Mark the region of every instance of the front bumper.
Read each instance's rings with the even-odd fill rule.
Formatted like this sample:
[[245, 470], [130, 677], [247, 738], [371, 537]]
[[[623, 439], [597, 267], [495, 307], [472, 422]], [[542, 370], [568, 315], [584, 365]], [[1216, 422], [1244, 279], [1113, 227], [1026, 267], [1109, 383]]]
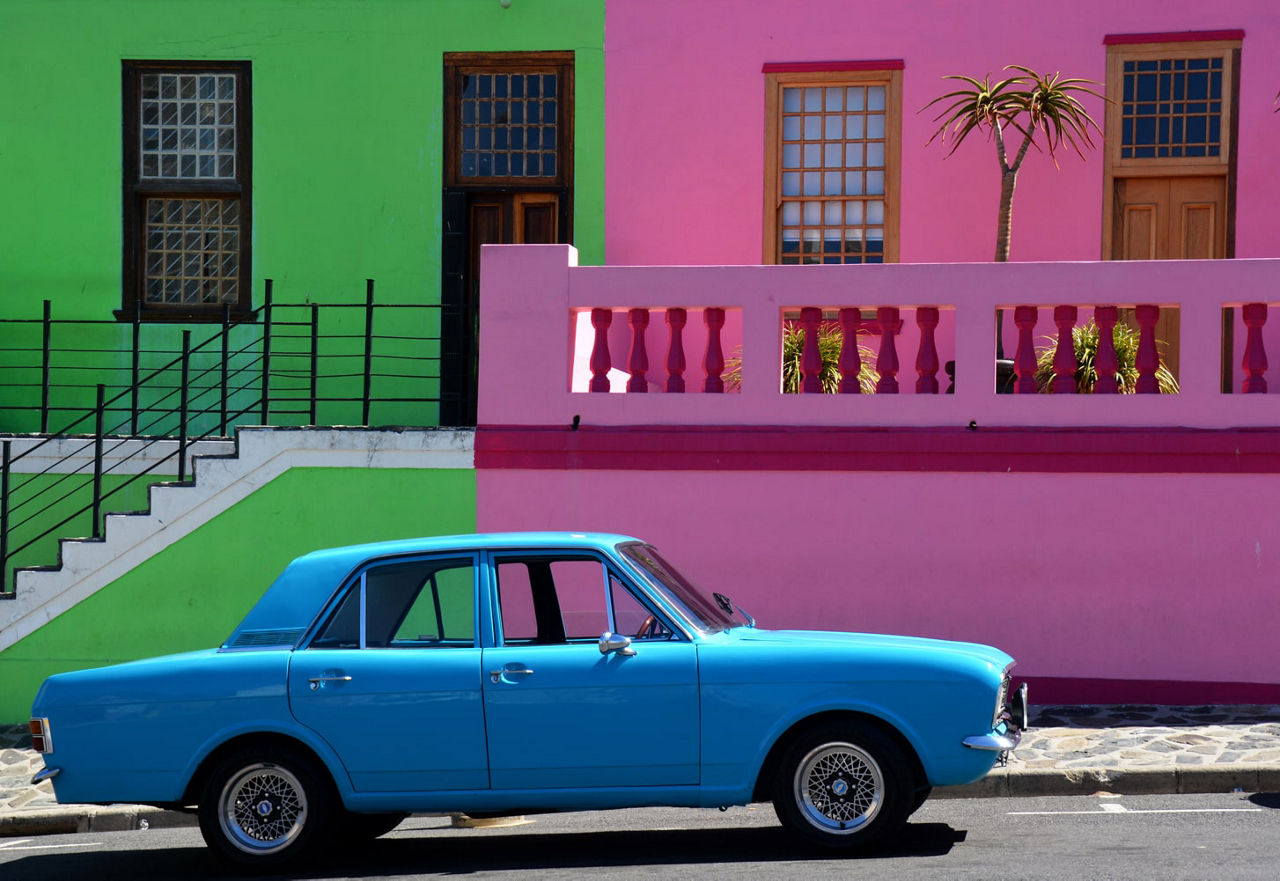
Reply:
[[962, 742], [966, 748], [1005, 753], [1014, 750], [1020, 742], [1023, 732], [1029, 725], [1028, 685], [1024, 682], [1017, 690], [1013, 691], [996, 717], [997, 724], [990, 733], [965, 737]]

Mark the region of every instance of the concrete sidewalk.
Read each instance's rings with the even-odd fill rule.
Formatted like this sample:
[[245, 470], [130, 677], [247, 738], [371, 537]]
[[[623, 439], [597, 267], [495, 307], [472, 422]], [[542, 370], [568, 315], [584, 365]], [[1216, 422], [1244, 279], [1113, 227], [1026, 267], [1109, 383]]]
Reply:
[[[1030, 729], [1008, 764], [976, 784], [936, 789], [933, 797], [1090, 795], [1102, 791], [1120, 794], [1159, 794], [1205, 792], [1280, 792], [1280, 706], [1074, 706], [1036, 708]], [[44, 766], [41, 757], [30, 749], [25, 727], [0, 727], [0, 837], [72, 832], [117, 831], [151, 827], [196, 825], [194, 815], [131, 805], [96, 806], [56, 804], [50, 782], [31, 787], [31, 777]]]

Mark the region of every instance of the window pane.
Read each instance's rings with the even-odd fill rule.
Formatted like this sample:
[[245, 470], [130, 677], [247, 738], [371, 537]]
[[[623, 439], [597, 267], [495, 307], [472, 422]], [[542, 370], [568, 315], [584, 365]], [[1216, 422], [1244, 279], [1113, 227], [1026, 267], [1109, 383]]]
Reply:
[[558, 78], [556, 74], [523, 74], [509, 71], [463, 77], [466, 83], [476, 82], [474, 101], [465, 89], [460, 106], [460, 135], [464, 150], [459, 173], [464, 177], [501, 177], [546, 178], [556, 176], [558, 132]]
[[[883, 259], [884, 197], [889, 174], [886, 132], [888, 88], [882, 83], [847, 85], [818, 81], [811, 85], [786, 87], [783, 91], [779, 121], [782, 136], [776, 146], [781, 195], [787, 198], [777, 215], [777, 259], [784, 263], [833, 263]], [[876, 252], [866, 252], [864, 244], [868, 239], [867, 223], [872, 225], [878, 245]]]
[[211, 305], [238, 301], [240, 234], [238, 199], [147, 199], [144, 207], [145, 277], [145, 299], [148, 304]]
[[191, 75], [156, 73], [141, 76], [141, 95], [138, 113], [145, 122], [164, 122], [172, 126], [161, 130], [143, 128], [140, 140], [139, 175], [145, 178], [203, 179], [233, 179], [236, 174], [236, 100], [237, 76], [231, 73], [203, 73]]

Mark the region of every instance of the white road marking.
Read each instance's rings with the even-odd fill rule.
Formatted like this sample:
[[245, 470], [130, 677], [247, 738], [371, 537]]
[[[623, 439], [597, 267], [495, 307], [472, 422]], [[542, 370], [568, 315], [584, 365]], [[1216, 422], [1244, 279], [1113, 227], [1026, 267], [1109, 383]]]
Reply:
[[1075, 811], [1031, 811], [1007, 812], [1008, 816], [1057, 815], [1091, 815], [1126, 814], [1130, 815], [1145, 814], [1181, 814], [1204, 813], [1258, 813], [1263, 812], [1263, 808], [1205, 809], [1127, 809], [1121, 805], [1111, 804], [1100, 805], [1101, 810]]
[[0, 842], [0, 851], [6, 852], [36, 850], [71, 848], [80, 847], [91, 847], [100, 846], [99, 842], [74, 843], [50, 845], [38, 845], [22, 846], [34, 839], [18, 839], [10, 842]]

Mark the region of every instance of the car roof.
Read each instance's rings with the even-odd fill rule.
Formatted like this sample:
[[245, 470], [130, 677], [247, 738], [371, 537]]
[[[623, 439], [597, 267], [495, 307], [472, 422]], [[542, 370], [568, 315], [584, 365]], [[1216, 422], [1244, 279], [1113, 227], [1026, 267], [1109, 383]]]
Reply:
[[238, 648], [295, 645], [328, 599], [354, 569], [370, 560], [412, 555], [489, 550], [585, 549], [607, 551], [620, 543], [637, 540], [620, 534], [559, 531], [488, 533], [426, 537], [379, 542], [316, 550], [293, 560], [267, 590], [224, 644], [222, 648]]

